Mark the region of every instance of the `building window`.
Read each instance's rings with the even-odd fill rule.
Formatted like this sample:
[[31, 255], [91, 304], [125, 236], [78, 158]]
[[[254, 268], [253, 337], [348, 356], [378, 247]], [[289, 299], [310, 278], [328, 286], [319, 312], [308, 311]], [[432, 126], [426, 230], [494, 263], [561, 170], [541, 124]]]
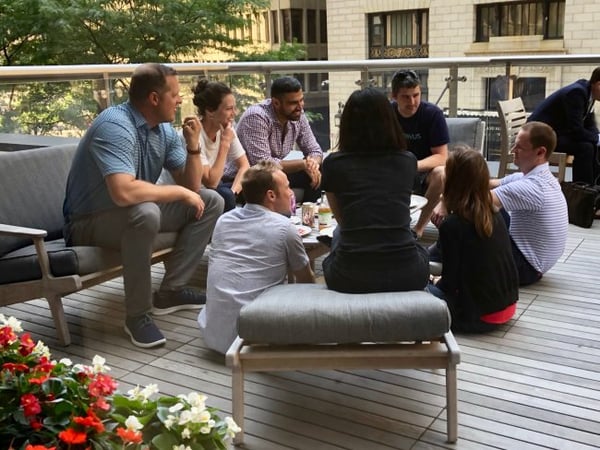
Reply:
[[327, 15], [326, 10], [320, 10], [319, 13], [320, 21], [319, 19], [320, 34], [319, 39], [320, 37], [320, 43], [326, 44], [328, 42], [327, 33]]
[[307, 34], [307, 44], [317, 44], [317, 10], [313, 9], [307, 9], [306, 12]]
[[[543, 77], [515, 77], [513, 80], [513, 98], [521, 97], [526, 110], [531, 111], [545, 98], [546, 84], [546, 79]], [[486, 103], [485, 106], [486, 110], [491, 110], [496, 111], [498, 100], [506, 100], [508, 97], [508, 81], [506, 76], [499, 76], [492, 78], [485, 78]]]
[[283, 39], [287, 42], [294, 42], [295, 39], [299, 43], [304, 43], [303, 34], [303, 9], [288, 9], [286, 10], [282, 10], [283, 20]]
[[476, 28], [476, 42], [488, 42], [490, 37], [507, 36], [541, 35], [546, 39], [558, 39], [563, 38], [565, 5], [565, 0], [532, 0], [523, 2], [497, 3], [476, 6], [477, 23]]
[[262, 16], [262, 20], [257, 21], [260, 25], [259, 29], [259, 33], [263, 32], [262, 33], [259, 37], [259, 42], [269, 42], [270, 40], [270, 34], [269, 21], [268, 12], [263, 12], [261, 18]]
[[275, 10], [271, 12], [271, 19], [273, 34], [272, 44], [276, 44], [280, 43], [279, 34], [279, 11]]
[[411, 10], [372, 14], [368, 15], [369, 35], [369, 58], [373, 59], [394, 58], [405, 58], [428, 57], [428, 10]]

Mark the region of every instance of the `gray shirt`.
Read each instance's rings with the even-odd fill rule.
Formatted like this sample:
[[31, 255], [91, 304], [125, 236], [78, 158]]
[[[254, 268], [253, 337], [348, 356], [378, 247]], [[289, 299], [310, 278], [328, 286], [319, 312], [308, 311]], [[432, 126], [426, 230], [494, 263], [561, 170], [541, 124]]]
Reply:
[[237, 321], [240, 309], [253, 300], [267, 288], [283, 283], [289, 270], [296, 271], [306, 267], [309, 261], [300, 236], [295, 225], [286, 217], [257, 204], [247, 204], [242, 208], [237, 208], [220, 217], [214, 229], [209, 258], [207, 282], [207, 301], [197, 320], [207, 346], [224, 354], [237, 335]]

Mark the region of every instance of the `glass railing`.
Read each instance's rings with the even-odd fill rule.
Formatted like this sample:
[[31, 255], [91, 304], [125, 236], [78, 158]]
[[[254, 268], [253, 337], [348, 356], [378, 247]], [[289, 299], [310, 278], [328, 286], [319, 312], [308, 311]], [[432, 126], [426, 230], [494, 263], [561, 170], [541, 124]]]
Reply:
[[[600, 55], [508, 55], [487, 57], [384, 59], [341, 61], [246, 62], [216, 63], [183, 63], [171, 64], [179, 73], [183, 103], [177, 120], [194, 112], [191, 89], [199, 75], [221, 81], [231, 86], [236, 96], [240, 113], [249, 105], [263, 99], [272, 78], [285, 74], [300, 78], [305, 88], [305, 108], [309, 115], [313, 129], [322, 147], [327, 149], [335, 145], [337, 136], [336, 115], [353, 90], [367, 86], [375, 86], [389, 93], [392, 74], [401, 67], [415, 69], [422, 78], [424, 99], [438, 104], [448, 116], [476, 116], [487, 122], [487, 130], [485, 154], [491, 159], [496, 159], [500, 145], [496, 101], [520, 96], [529, 110], [552, 91], [579, 78], [588, 78], [594, 68], [600, 64]], [[3, 133], [51, 136], [81, 136], [96, 115], [103, 109], [126, 100], [129, 77], [136, 65], [76, 65], [72, 66], [0, 66], [0, 149]]]

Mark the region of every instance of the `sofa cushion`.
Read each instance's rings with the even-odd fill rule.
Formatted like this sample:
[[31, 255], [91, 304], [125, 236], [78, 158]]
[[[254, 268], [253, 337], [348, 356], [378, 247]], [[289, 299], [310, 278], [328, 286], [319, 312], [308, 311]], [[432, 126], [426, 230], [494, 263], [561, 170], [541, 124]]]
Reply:
[[[2, 182], [2, 195], [0, 199], [0, 223], [19, 226], [46, 230], [48, 234], [48, 240], [61, 239], [63, 224], [62, 206], [64, 198], [66, 182], [77, 144], [64, 145], [11, 152], [0, 152], [0, 178]], [[30, 244], [31, 239], [0, 236], [0, 255], [4, 255], [11, 251]]]
[[[91, 246], [73, 246], [67, 247], [63, 239], [52, 241], [46, 242], [45, 246], [48, 253], [51, 273], [56, 277], [78, 274], [83, 275], [96, 272], [120, 265], [120, 253], [115, 250]], [[9, 283], [40, 279], [42, 275], [34, 245], [30, 245], [8, 253], [0, 258], [0, 285]], [[172, 247], [175, 243], [176, 233], [170, 232], [159, 234], [153, 245], [154, 250]]]
[[449, 130], [450, 143], [449, 147], [458, 144], [465, 144], [481, 152], [483, 148], [484, 131], [485, 123], [478, 118], [446, 118], [446, 122]]
[[424, 340], [438, 338], [450, 330], [450, 315], [445, 302], [424, 291], [395, 292], [360, 294], [347, 294], [329, 290], [322, 284], [286, 284], [267, 289], [251, 303], [243, 307], [240, 313], [238, 324], [238, 335], [249, 343], [282, 344], [299, 344], [385, 342]]

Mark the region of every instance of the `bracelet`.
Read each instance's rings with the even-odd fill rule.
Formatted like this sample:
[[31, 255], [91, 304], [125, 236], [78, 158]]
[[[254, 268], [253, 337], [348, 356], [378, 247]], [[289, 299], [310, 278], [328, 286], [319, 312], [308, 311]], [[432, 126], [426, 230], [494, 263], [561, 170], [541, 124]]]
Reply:
[[186, 148], [188, 155], [199, 155], [201, 152], [200, 147], [199, 145], [197, 150], [189, 150], [186, 146]]

